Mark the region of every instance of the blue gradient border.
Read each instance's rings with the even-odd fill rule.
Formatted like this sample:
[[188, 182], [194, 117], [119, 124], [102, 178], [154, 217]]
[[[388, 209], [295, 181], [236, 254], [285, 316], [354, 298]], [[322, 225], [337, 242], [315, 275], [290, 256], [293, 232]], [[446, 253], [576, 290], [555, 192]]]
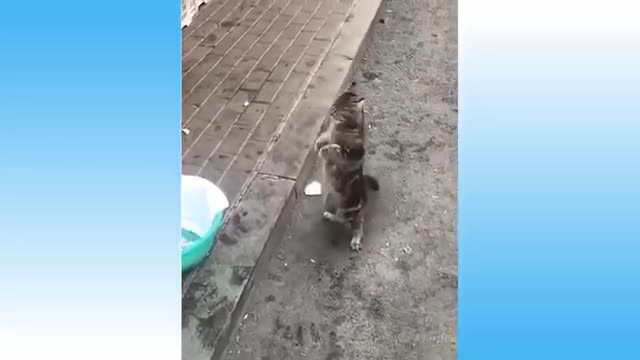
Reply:
[[633, 19], [639, 8], [631, 2], [557, 1], [462, 1], [460, 5], [459, 240], [459, 359], [471, 359], [640, 359], [640, 220], [640, 81], [640, 22]]
[[[459, 359], [639, 359], [640, 277], [638, 214], [639, 207], [640, 91], [637, 6], [628, 1], [460, 1], [459, 247], [460, 251]], [[0, 359], [180, 359], [180, 269], [178, 245], [180, 149], [180, 2], [115, 0], [106, 2], [6, 2], [2, 3], [0, 77], [0, 213], [2, 248], [0, 256]]]
[[60, 1], [2, 2], [0, 28], [0, 185], [0, 220], [3, 240], [0, 255], [0, 359], [180, 359], [180, 266], [178, 240], [179, 218], [181, 37], [180, 33], [180, 1]]

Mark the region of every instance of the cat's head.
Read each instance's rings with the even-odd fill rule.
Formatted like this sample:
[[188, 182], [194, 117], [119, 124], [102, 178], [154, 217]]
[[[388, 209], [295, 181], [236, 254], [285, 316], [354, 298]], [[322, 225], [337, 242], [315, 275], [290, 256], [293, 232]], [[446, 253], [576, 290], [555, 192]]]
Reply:
[[334, 104], [334, 108], [354, 111], [361, 111], [364, 105], [364, 97], [360, 96], [355, 89], [357, 83], [352, 82], [350, 86], [337, 98]]
[[341, 94], [336, 100], [334, 104], [335, 120], [348, 128], [359, 128], [363, 120], [362, 117], [363, 116], [364, 102], [365, 98], [352, 91], [351, 89]]
[[336, 106], [340, 107], [354, 111], [361, 111], [364, 105], [365, 97], [358, 95], [351, 87], [350, 89], [342, 93], [339, 97], [336, 102]]

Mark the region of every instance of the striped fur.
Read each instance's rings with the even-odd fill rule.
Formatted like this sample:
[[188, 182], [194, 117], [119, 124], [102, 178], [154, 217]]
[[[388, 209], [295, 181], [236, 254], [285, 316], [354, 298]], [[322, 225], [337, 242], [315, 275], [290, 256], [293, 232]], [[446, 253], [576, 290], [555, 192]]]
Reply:
[[338, 97], [334, 103], [329, 125], [327, 130], [320, 135], [315, 144], [316, 150], [323, 162], [324, 178], [324, 217], [329, 220], [342, 223], [350, 227], [352, 231], [351, 248], [356, 251], [361, 249], [364, 224], [364, 208], [368, 199], [367, 194], [369, 190], [379, 191], [378, 181], [373, 177], [363, 173], [366, 151], [366, 123], [364, 114], [364, 99], [356, 94], [353, 89], [349, 89]]

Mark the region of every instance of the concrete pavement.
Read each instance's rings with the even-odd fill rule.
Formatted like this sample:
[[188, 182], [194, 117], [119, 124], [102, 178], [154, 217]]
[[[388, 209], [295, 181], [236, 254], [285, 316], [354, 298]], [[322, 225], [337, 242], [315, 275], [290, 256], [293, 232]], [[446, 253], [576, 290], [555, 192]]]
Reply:
[[[418, 0], [414, 1], [385, 1], [382, 18], [375, 24], [372, 38], [355, 79], [367, 99], [366, 107], [370, 120], [368, 172], [380, 178], [381, 192], [373, 196], [367, 219], [362, 253], [355, 254], [348, 249], [348, 233], [321, 220], [321, 199], [301, 196], [295, 203], [280, 237], [273, 240], [273, 255], [255, 269], [254, 286], [244, 302], [239, 322], [223, 355], [224, 360], [275, 360], [298, 359], [329, 360], [345, 359], [390, 360], [456, 360], [457, 330], [457, 289], [458, 283], [456, 227], [457, 203], [457, 4], [447, 0]], [[317, 165], [308, 180], [320, 177]]]
[[300, 180], [309, 173], [314, 157], [310, 151], [335, 98], [350, 81], [363, 49], [362, 45], [377, 14], [381, 0], [212, 0], [198, 12], [190, 27], [183, 30], [183, 129], [183, 173], [202, 176], [219, 185], [233, 203], [211, 255], [191, 273], [183, 277], [182, 347], [184, 360], [219, 358], [240, 315], [238, 311], [252, 286], [255, 272], [271, 256], [272, 239], [278, 239], [301, 188]]

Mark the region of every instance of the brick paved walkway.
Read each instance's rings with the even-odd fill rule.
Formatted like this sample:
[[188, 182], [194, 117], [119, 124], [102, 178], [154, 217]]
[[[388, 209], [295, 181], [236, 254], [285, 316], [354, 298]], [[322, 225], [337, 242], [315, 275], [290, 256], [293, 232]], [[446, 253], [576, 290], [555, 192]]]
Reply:
[[183, 102], [182, 119], [183, 127], [189, 130], [188, 135], [183, 134], [183, 173], [205, 177], [220, 186], [232, 202], [256, 172], [269, 172], [260, 168], [268, 149], [277, 137], [287, 119], [307, 87], [312, 76], [317, 70], [353, 6], [354, 0], [212, 0], [202, 7], [189, 27], [183, 30]]
[[190, 130], [183, 137], [183, 173], [202, 176], [219, 185], [232, 202], [212, 253], [192, 272], [183, 276], [182, 347], [184, 360], [216, 360], [224, 353], [230, 331], [241, 318], [243, 294], [251, 288], [253, 273], [263, 259], [268, 259], [277, 240], [281, 238], [297, 194], [302, 190], [314, 162], [313, 143], [325, 121], [334, 100], [350, 81], [363, 52], [365, 40], [380, 8], [381, 0], [211, 0], [198, 13], [189, 27], [183, 30], [183, 128]]

